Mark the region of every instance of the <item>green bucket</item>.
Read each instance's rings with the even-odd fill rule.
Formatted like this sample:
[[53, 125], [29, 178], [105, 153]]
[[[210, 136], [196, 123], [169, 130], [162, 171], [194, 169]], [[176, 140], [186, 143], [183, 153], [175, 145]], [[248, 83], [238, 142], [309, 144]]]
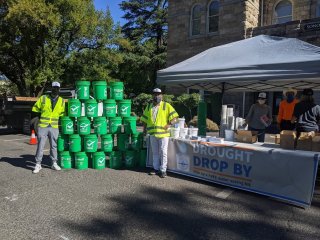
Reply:
[[75, 153], [75, 168], [79, 170], [84, 170], [88, 168], [88, 157], [85, 152], [77, 152], [79, 153]]
[[111, 134], [120, 133], [121, 133], [122, 121], [121, 117], [111, 117], [113, 118], [109, 118], [109, 131]]
[[131, 100], [129, 99], [124, 99], [126, 100], [122, 100], [118, 102], [118, 116], [125, 117], [130, 117], [131, 113]]
[[84, 151], [87, 152], [96, 152], [98, 147], [98, 139], [96, 134], [92, 134], [84, 136]]
[[128, 150], [130, 145], [129, 141], [130, 139], [129, 140], [129, 135], [127, 134], [117, 134], [117, 144], [118, 150], [122, 151], [126, 151]]
[[68, 102], [68, 116], [71, 117], [80, 117], [81, 115], [81, 102], [77, 99], [69, 99]]
[[93, 168], [96, 169], [101, 170], [106, 168], [106, 160], [105, 162], [106, 157], [104, 152], [96, 152], [92, 154], [93, 156]]
[[70, 154], [69, 151], [64, 151], [59, 153], [59, 161], [61, 168], [66, 169], [71, 169], [72, 167], [72, 159]]
[[74, 135], [70, 135], [69, 140], [69, 151], [72, 152], [80, 152], [81, 150], [81, 136], [80, 138], [79, 134], [72, 134]]
[[113, 138], [111, 134], [105, 134], [107, 135], [102, 135], [101, 138], [101, 151], [108, 152], [112, 152], [113, 146]]
[[76, 88], [77, 98], [82, 100], [89, 99], [90, 95], [90, 82], [88, 81], [76, 81], [75, 86], [76, 84]]
[[91, 123], [89, 119], [86, 117], [80, 117], [79, 116], [77, 125], [78, 133], [81, 135], [89, 135], [91, 133], [91, 129], [90, 127]]
[[86, 99], [85, 106], [85, 113], [87, 117], [97, 117], [98, 115], [98, 105], [96, 101], [97, 100], [91, 99], [87, 100]]
[[129, 150], [125, 152], [125, 167], [127, 168], [131, 168], [135, 167], [136, 163], [136, 152], [131, 150]]
[[120, 169], [122, 166], [122, 153], [119, 151], [114, 151], [110, 153], [110, 157], [109, 164], [111, 169]]
[[110, 85], [110, 98], [113, 99], [118, 100], [122, 100], [123, 98], [123, 82], [111, 82]]
[[57, 150], [58, 152], [62, 152], [66, 150], [68, 150], [69, 146], [69, 142], [68, 135], [61, 135], [59, 134], [57, 141]]
[[107, 85], [106, 81], [95, 81], [92, 83], [93, 87], [93, 91], [95, 99], [99, 100], [103, 100], [107, 99]]
[[61, 122], [61, 130], [62, 134], [64, 134], [69, 135], [74, 133], [74, 124], [72, 119], [66, 116], [64, 116], [60, 118]]
[[141, 149], [138, 153], [138, 157], [139, 157], [138, 161], [139, 167], [146, 167], [147, 151], [147, 149]]
[[116, 101], [113, 99], [108, 99], [104, 101], [103, 102], [103, 115], [106, 117], [116, 117], [116, 109], [117, 111]]
[[98, 117], [94, 118], [94, 132], [97, 134], [102, 135], [107, 134], [107, 119], [104, 117]]
[[132, 116], [130, 117], [125, 117], [123, 118], [124, 132], [128, 134], [133, 134], [137, 132], [136, 125], [136, 121], [137, 121], [136, 117]]
[[143, 133], [141, 132], [137, 132], [132, 134], [131, 135], [131, 148], [135, 150], [139, 150], [142, 149], [143, 137]]

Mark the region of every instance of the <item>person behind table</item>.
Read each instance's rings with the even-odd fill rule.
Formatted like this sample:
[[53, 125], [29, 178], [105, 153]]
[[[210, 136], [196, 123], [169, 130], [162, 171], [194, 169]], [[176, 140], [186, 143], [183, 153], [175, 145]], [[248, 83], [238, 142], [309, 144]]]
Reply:
[[59, 133], [58, 123], [60, 116], [63, 116], [65, 111], [65, 103], [62, 97], [59, 96], [60, 86], [60, 82], [53, 82], [52, 85], [51, 93], [47, 95], [42, 95], [37, 102], [33, 105], [32, 111], [38, 113], [40, 116], [40, 120], [38, 126], [38, 133], [37, 131], [38, 142], [36, 154], [35, 158], [36, 164], [33, 173], [38, 173], [42, 169], [41, 164], [43, 156], [44, 147], [48, 138], [49, 138], [50, 148], [50, 157], [52, 161], [52, 169], [59, 171], [61, 170], [57, 163], [57, 140]]
[[250, 108], [249, 112], [246, 118], [246, 123], [248, 124], [249, 130], [258, 132], [258, 142], [264, 142], [265, 138], [265, 131], [266, 127], [270, 125], [272, 121], [272, 116], [271, 109], [266, 103], [266, 93], [262, 92], [260, 94], [259, 92], [257, 103], [253, 104]]
[[296, 98], [297, 90], [290, 88], [284, 91], [283, 90], [283, 95], [284, 95], [286, 99], [285, 99], [280, 102], [277, 120], [278, 126], [280, 130], [280, 131], [285, 130], [294, 130], [295, 126], [295, 124], [291, 122], [295, 105], [299, 102]]
[[168, 103], [163, 101], [162, 90], [156, 87], [153, 91], [153, 102], [147, 106], [143, 113], [141, 120], [144, 124], [144, 131], [148, 130], [147, 131], [150, 135], [150, 139], [153, 161], [153, 169], [148, 175], [158, 175], [162, 178], [166, 178], [167, 160], [167, 155], [169, 139], [170, 134], [168, 130], [169, 127], [177, 121], [178, 115], [174, 108]]
[[292, 123], [296, 123], [296, 130], [299, 136], [301, 132], [306, 132], [319, 131], [318, 122], [320, 119], [320, 106], [314, 103], [313, 93], [312, 89], [308, 88], [303, 90], [301, 98], [299, 103], [296, 104], [294, 110], [292, 119]]

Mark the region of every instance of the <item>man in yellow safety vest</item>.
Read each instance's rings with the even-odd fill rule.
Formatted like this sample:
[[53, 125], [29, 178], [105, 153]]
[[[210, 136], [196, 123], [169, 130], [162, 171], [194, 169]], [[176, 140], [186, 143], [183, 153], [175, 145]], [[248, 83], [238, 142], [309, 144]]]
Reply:
[[40, 114], [40, 121], [39, 121], [37, 134], [38, 140], [37, 152], [35, 157], [36, 161], [36, 165], [32, 173], [38, 173], [42, 169], [41, 164], [43, 156], [43, 152], [46, 141], [49, 137], [50, 149], [50, 157], [52, 161], [52, 169], [57, 170], [61, 170], [57, 163], [57, 140], [59, 133], [59, 126], [58, 128], [59, 117], [64, 115], [65, 109], [65, 103], [62, 97], [59, 96], [60, 86], [60, 82], [52, 82], [52, 89], [50, 95], [44, 95], [39, 98], [37, 102], [33, 105], [32, 111]]
[[155, 88], [153, 91], [153, 104], [148, 104], [145, 110], [141, 119], [144, 124], [144, 131], [148, 130], [147, 131], [150, 135], [150, 139], [153, 161], [153, 166], [154, 170], [149, 173], [150, 175], [154, 175], [158, 174], [161, 178], [166, 178], [167, 160], [167, 155], [169, 138], [170, 134], [168, 130], [171, 124], [175, 123], [178, 117], [178, 115], [174, 108], [168, 103], [162, 101], [163, 97], [161, 89]]

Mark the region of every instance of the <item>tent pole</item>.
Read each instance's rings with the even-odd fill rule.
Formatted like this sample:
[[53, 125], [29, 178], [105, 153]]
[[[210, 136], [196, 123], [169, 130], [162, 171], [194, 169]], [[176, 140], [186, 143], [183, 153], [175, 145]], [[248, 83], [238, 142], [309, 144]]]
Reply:
[[245, 118], [245, 105], [246, 95], [244, 91], [243, 93], [243, 100], [242, 113], [242, 117]]
[[223, 106], [223, 104], [224, 100], [223, 102], [224, 98], [225, 86], [225, 82], [222, 83], [221, 94], [221, 101]]

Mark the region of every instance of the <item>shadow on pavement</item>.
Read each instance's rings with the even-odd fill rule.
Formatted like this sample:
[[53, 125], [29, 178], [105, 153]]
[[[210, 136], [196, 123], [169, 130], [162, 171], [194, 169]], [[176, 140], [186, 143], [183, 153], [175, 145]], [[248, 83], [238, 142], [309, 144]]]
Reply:
[[[35, 165], [35, 156], [33, 155], [21, 155], [18, 157], [13, 158], [7, 157], [3, 157], [0, 159], [0, 163], [3, 162], [5, 162], [10, 164], [13, 166], [23, 168], [30, 170], [33, 170]], [[45, 156], [43, 158], [42, 164], [41, 164], [43, 168], [51, 168], [51, 161], [49, 157]]]
[[[281, 204], [275, 202], [271, 202], [270, 207], [266, 203], [262, 203], [264, 200], [254, 202], [245, 200], [231, 199], [226, 200], [217, 198], [212, 195], [194, 189], [186, 188], [181, 188], [168, 191], [147, 186], [141, 186], [140, 190], [134, 193], [127, 193], [105, 198], [107, 208], [101, 218], [95, 217], [81, 220], [82, 223], [66, 220], [59, 220], [62, 227], [66, 228], [70, 231], [75, 231], [89, 239], [202, 239], [298, 239], [303, 236], [307, 239], [314, 239], [318, 237], [315, 233], [305, 231], [289, 232], [286, 226], [287, 219], [292, 216], [292, 207]], [[309, 219], [313, 227], [317, 226], [317, 219]], [[275, 224], [274, 219], [281, 220], [281, 224]], [[239, 211], [242, 215], [236, 215]]]

